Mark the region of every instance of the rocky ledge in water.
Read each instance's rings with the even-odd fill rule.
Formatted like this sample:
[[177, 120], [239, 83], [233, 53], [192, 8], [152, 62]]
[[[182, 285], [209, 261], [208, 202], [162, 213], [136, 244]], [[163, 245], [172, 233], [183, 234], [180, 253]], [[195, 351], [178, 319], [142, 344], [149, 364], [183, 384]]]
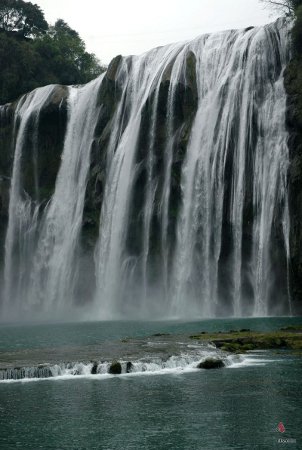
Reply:
[[230, 365], [234, 362], [240, 362], [240, 355], [229, 355], [206, 342], [199, 342], [193, 343], [187, 335], [170, 335], [163, 332], [152, 336], [137, 338], [126, 338], [116, 341], [105, 341], [95, 345], [72, 347], [25, 349], [10, 351], [0, 351], [0, 381], [45, 378], [101, 375], [99, 376], [114, 375], [123, 375], [131, 373], [152, 373], [156, 372], [163, 373], [200, 369], [211, 369], [222, 368]]
[[105, 342], [90, 346], [30, 349], [16, 350], [11, 352], [0, 351], [0, 381], [60, 377], [100, 375], [117, 375], [135, 373], [165, 372], [201, 369], [221, 369], [242, 362], [244, 358], [243, 353], [255, 350], [285, 349], [301, 352], [302, 348], [302, 325], [268, 332], [256, 332], [248, 329], [234, 330], [227, 332], [208, 333], [204, 331], [192, 336], [161, 333], [152, 336], [139, 338], [125, 338], [117, 341]]
[[248, 351], [257, 350], [282, 349], [302, 350], [302, 325], [300, 326], [290, 326], [276, 331], [262, 332], [257, 332], [246, 329], [242, 329], [238, 331], [232, 330], [226, 333], [224, 332], [212, 333], [202, 332], [196, 335], [190, 336], [190, 338], [195, 340], [213, 343], [220, 350], [232, 353], [244, 353]]

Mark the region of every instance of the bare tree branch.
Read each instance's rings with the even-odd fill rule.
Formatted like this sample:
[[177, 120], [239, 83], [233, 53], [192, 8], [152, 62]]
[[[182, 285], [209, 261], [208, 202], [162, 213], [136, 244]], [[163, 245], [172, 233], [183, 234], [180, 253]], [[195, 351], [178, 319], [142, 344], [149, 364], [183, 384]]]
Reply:
[[296, 7], [301, 3], [302, 3], [302, 1], [298, 0], [260, 0], [261, 2], [274, 9], [279, 10], [287, 16], [294, 16]]

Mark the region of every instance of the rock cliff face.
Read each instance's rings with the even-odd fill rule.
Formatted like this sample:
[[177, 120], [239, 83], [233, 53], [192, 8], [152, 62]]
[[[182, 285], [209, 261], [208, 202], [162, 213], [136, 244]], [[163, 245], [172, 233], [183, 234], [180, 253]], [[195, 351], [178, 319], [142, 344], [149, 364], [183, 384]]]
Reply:
[[[0, 107], [0, 220], [1, 264], [6, 278], [2, 295], [3, 310], [8, 318], [34, 312], [51, 317], [54, 310], [59, 315], [80, 305], [89, 305], [99, 318], [134, 317], [168, 317], [284, 314], [299, 310], [302, 288], [301, 224], [302, 216], [301, 189], [302, 161], [297, 143], [302, 142], [302, 126], [297, 121], [296, 92], [289, 89], [290, 70], [287, 71], [288, 107], [287, 120], [290, 133], [290, 170], [289, 185], [291, 229], [288, 225], [287, 165], [288, 161], [287, 135], [284, 124], [286, 99], [282, 79], [282, 70], [288, 61], [286, 24], [280, 21], [267, 27], [202, 37], [190, 43], [156, 49], [140, 57], [115, 57], [104, 76], [85, 87], [71, 88], [56, 86], [27, 95], [14, 104]], [[288, 277], [288, 240], [290, 240], [290, 281]], [[293, 305], [288, 294], [289, 280]]]
[[302, 65], [298, 59], [293, 59], [289, 64], [285, 73], [285, 85], [287, 93], [287, 125], [289, 133], [290, 164], [289, 171], [289, 201], [291, 226], [290, 241], [290, 256], [291, 292], [294, 304], [295, 312], [300, 315], [302, 314]]
[[[40, 114], [38, 124], [33, 117], [28, 126], [21, 164], [21, 174], [23, 190], [33, 201], [45, 205], [52, 196], [60, 164], [67, 122], [67, 105], [68, 89], [63, 86], [57, 86], [53, 93], [44, 104]], [[6, 105], [0, 108], [0, 147], [1, 151], [0, 162], [0, 208], [1, 258], [2, 262], [5, 238], [5, 233], [7, 228], [9, 207], [9, 193], [13, 169], [16, 140], [20, 123], [15, 116], [17, 103]], [[26, 94], [18, 103], [26, 101]]]

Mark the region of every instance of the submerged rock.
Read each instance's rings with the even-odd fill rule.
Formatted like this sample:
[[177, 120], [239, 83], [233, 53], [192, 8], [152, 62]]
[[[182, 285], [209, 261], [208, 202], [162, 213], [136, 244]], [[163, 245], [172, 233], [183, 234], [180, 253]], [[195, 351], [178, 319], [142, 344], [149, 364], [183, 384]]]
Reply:
[[122, 372], [122, 367], [119, 361], [113, 361], [109, 368], [108, 372], [111, 374], [116, 375], [121, 374]]
[[220, 359], [214, 358], [208, 358], [202, 362], [198, 364], [197, 368], [202, 369], [207, 369], [205, 370], [213, 369], [217, 369], [225, 367], [225, 363]]
[[97, 374], [98, 364], [97, 362], [94, 362], [92, 367], [91, 372], [92, 375], [96, 375]]
[[154, 336], [152, 337], [161, 337], [170, 336], [170, 334], [168, 333], [157, 333], [152, 335]]
[[127, 362], [126, 367], [126, 373], [131, 373], [133, 369], [134, 366], [133, 366], [132, 362]]

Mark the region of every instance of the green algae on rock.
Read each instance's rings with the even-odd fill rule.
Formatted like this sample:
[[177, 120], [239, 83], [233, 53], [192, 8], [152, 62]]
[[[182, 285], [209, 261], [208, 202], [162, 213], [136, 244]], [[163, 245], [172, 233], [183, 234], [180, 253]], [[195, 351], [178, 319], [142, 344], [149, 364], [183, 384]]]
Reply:
[[276, 331], [264, 332], [255, 332], [247, 330], [237, 331], [231, 330], [231, 332], [225, 333], [218, 332], [220, 333], [201, 334], [190, 336], [191, 339], [211, 342], [218, 348], [224, 351], [234, 353], [242, 353], [253, 350], [277, 349], [302, 350], [302, 324], [301, 326], [287, 327]]

